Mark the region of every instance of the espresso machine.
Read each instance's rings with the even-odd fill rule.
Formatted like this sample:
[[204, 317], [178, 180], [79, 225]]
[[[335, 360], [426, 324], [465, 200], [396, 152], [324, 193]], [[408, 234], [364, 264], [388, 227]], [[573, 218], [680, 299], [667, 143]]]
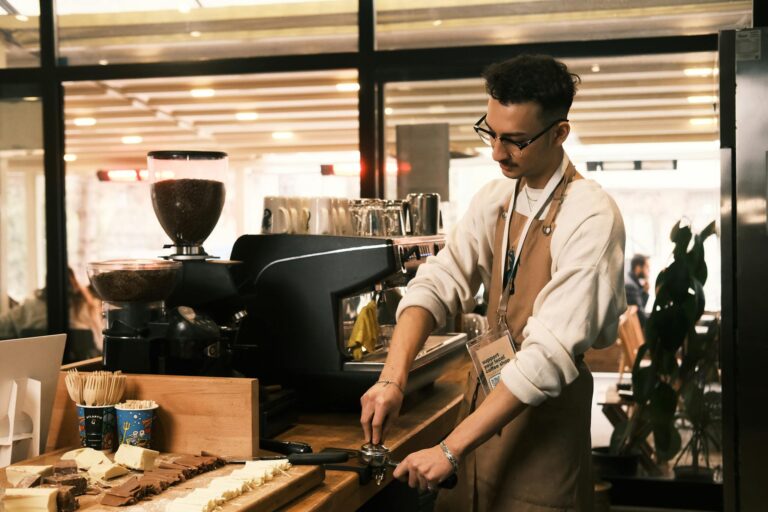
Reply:
[[[195, 375], [231, 375], [232, 349], [244, 311], [238, 297], [237, 262], [222, 261], [206, 253], [202, 245], [215, 227], [224, 205], [225, 191], [223, 182], [215, 178], [227, 172], [227, 153], [192, 151], [155, 151], [148, 154], [153, 206], [159, 223], [173, 242], [165, 247], [174, 252], [155, 260], [117, 260], [89, 263], [88, 269], [89, 278], [103, 302], [105, 324], [103, 361], [106, 369], [126, 372]], [[247, 345], [241, 343], [240, 350], [247, 350]]]
[[[377, 381], [386, 357], [389, 338], [394, 327], [397, 304], [418, 266], [444, 248], [444, 236], [360, 237], [324, 235], [268, 234], [241, 236], [234, 245], [231, 258], [240, 262], [247, 277], [240, 286], [240, 296], [247, 312], [240, 327], [239, 339], [259, 347], [250, 357], [238, 358], [234, 366], [244, 374], [255, 375], [266, 384], [272, 383], [296, 389], [303, 408], [346, 408], [359, 405], [359, 398], [365, 390]], [[462, 354], [467, 335], [461, 333], [434, 333], [417, 357], [409, 376], [407, 393], [433, 382], [453, 357]], [[377, 344], [356, 358], [347, 341], [361, 312], [372, 300], [375, 304], [379, 330]]]

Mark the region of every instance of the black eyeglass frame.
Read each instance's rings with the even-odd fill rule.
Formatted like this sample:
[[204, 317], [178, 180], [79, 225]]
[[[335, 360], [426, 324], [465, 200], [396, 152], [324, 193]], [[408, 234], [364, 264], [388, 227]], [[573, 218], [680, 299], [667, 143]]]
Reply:
[[[564, 118], [560, 118], [555, 120], [540, 132], [524, 142], [516, 142], [504, 136], [499, 136], [495, 133], [480, 126], [486, 118], [488, 114], [484, 114], [474, 125], [473, 127], [475, 131], [482, 140], [492, 146], [494, 140], [498, 140], [501, 142], [505, 149], [507, 149], [507, 143], [511, 144], [518, 148], [520, 152], [530, 145], [556, 125], [561, 122], [568, 122], [568, 119]], [[481, 132], [489, 136], [490, 140], [486, 141], [481, 134]]]

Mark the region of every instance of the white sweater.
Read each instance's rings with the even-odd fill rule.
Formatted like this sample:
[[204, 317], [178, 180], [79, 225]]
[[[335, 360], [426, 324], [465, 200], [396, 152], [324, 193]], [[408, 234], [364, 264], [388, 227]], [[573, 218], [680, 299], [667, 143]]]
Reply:
[[[527, 404], [538, 405], [548, 398], [558, 396], [562, 388], [575, 380], [579, 373], [574, 358], [591, 347], [602, 348], [615, 343], [619, 317], [626, 309], [624, 282], [624, 257], [625, 235], [622, 217], [614, 201], [595, 181], [583, 179], [571, 182], [556, 220], [551, 242], [551, 280], [536, 297], [532, 314], [523, 331], [522, 347], [515, 358], [503, 368], [501, 379], [513, 394]], [[517, 180], [501, 179], [486, 184], [473, 198], [468, 211], [447, 237], [446, 247], [436, 256], [428, 258], [419, 268], [398, 308], [398, 317], [406, 307], [420, 306], [431, 312], [438, 325], [444, 325], [447, 317], [462, 311], [467, 312], [475, 306], [474, 297], [481, 283], [489, 288], [494, 257], [493, 250], [495, 227], [500, 208], [507, 208]], [[518, 197], [516, 210], [528, 215], [525, 193]]]

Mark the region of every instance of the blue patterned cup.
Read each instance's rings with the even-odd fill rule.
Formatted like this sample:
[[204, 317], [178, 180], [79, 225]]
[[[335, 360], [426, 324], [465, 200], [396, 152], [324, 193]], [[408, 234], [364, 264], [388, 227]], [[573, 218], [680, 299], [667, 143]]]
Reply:
[[152, 430], [156, 414], [157, 406], [150, 408], [142, 409], [124, 408], [119, 405], [115, 406], [117, 418], [117, 430], [119, 443], [147, 448], [151, 448]]

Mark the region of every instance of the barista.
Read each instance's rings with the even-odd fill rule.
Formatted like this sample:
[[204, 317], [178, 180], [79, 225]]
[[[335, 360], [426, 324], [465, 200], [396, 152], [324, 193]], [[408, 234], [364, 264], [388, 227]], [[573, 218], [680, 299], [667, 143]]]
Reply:
[[617, 205], [599, 185], [578, 175], [562, 147], [570, 132], [567, 117], [579, 79], [561, 63], [547, 56], [520, 56], [490, 67], [484, 74], [488, 95], [487, 112], [474, 127], [482, 139], [493, 148], [492, 154], [505, 178], [489, 183], [476, 194], [467, 213], [448, 237], [446, 248], [420, 267], [398, 309], [398, 320], [381, 378], [362, 397], [361, 421], [366, 439], [379, 444], [399, 413], [410, 366], [430, 332], [460, 310], [471, 311], [474, 296], [481, 282], [489, 291], [489, 324], [509, 331], [518, 351], [501, 372], [500, 381], [484, 400], [476, 377], [471, 379], [466, 402], [470, 413], [440, 445], [409, 455], [394, 472], [395, 476], [420, 489], [430, 489], [457, 470], [460, 484], [452, 491], [440, 491], [438, 510], [592, 510], [593, 485], [590, 468], [590, 421], [592, 378], [582, 356], [589, 347], [606, 347], [615, 341], [619, 316], [626, 308], [623, 281], [624, 226]]

